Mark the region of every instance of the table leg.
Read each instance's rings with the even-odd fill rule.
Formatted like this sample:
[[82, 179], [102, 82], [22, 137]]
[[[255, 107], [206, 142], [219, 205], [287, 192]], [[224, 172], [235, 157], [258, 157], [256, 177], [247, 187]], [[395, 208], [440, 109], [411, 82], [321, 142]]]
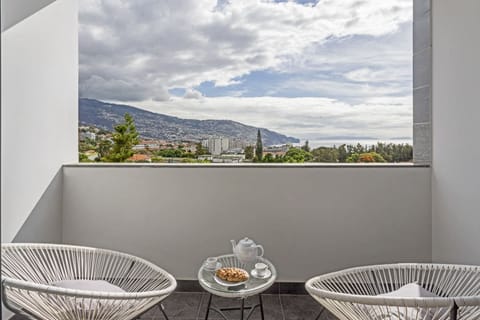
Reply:
[[212, 299], [213, 296], [210, 292], [209, 296], [209, 300], [208, 301], [206, 313], [205, 318], [205, 320], [208, 320], [208, 318], [210, 310]]
[[243, 320], [244, 318], [244, 309], [245, 299], [242, 298], [241, 301], [241, 306], [240, 310], [241, 314], [240, 316], [240, 320]]
[[260, 294], [258, 295], [259, 299], [260, 309], [261, 315], [261, 319], [264, 320], [264, 313], [263, 302], [262, 295]]
[[[251, 316], [257, 307], [261, 307], [262, 320], [264, 318], [263, 307], [263, 301], [260, 295], [259, 298], [261, 303], [250, 306], [245, 306], [245, 302], [246, 298], [241, 298], [241, 307], [227, 307], [219, 308], [214, 305], [212, 301], [213, 294], [209, 294], [209, 296], [206, 313], [205, 320], [208, 320], [210, 310], [214, 311], [220, 315], [224, 320], [230, 320], [224, 313], [224, 311], [240, 311], [240, 315], [239, 320], [248, 320]], [[246, 316], [245, 314], [245, 310], [250, 310]]]

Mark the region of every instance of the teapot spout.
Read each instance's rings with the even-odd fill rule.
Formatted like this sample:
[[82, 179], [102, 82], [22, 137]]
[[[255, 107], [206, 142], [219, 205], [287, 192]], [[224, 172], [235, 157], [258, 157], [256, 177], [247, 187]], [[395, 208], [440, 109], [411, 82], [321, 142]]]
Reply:
[[234, 253], [235, 252], [236, 244], [235, 240], [230, 240], [232, 245], [232, 249]]

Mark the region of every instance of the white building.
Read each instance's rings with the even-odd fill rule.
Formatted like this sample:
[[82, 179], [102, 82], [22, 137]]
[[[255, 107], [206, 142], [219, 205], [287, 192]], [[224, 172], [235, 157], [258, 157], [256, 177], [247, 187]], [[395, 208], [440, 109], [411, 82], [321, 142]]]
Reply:
[[80, 140], [85, 141], [83, 140], [89, 139], [95, 141], [96, 139], [96, 134], [92, 132], [81, 132], [80, 135]]
[[158, 150], [160, 147], [159, 143], [154, 141], [141, 141], [140, 143], [132, 147], [134, 148], [131, 149], [136, 150], [143, 150], [147, 149], [154, 150]]
[[214, 157], [212, 157], [211, 161], [214, 163], [240, 163], [244, 161], [245, 159], [245, 155], [243, 154], [222, 154], [222, 155]]
[[229, 149], [243, 149], [250, 144], [246, 141], [241, 139], [236, 138], [234, 139], [230, 139], [229, 144]]
[[209, 153], [213, 155], [219, 155], [225, 152], [229, 149], [229, 139], [227, 138], [210, 138], [202, 141], [202, 145], [207, 148], [208, 148]]

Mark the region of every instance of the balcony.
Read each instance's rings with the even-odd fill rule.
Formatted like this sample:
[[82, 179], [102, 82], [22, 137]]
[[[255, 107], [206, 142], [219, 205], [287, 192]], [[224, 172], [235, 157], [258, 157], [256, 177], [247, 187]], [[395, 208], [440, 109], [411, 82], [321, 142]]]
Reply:
[[278, 285], [274, 286], [265, 300], [266, 315], [274, 319], [283, 311], [286, 319], [314, 319], [321, 307], [304, 293], [303, 284], [305, 280], [315, 275], [353, 266], [394, 262], [431, 262], [432, 243], [430, 189], [430, 168], [418, 166], [353, 166], [277, 167], [213, 165], [209, 166], [103, 165], [86, 165], [65, 165], [57, 175], [15, 238], [17, 242], [47, 242], [73, 244], [113, 249], [143, 257], [168, 270], [180, 281], [178, 292], [164, 302], [167, 312], [181, 320], [194, 315], [204, 316], [206, 293], [181, 291], [200, 291], [196, 278], [198, 269], [205, 258], [231, 252], [230, 240], [249, 236], [263, 245], [267, 256], [278, 269]]
[[[303, 291], [304, 281], [313, 276], [354, 266], [403, 262], [432, 262], [480, 265], [478, 198], [480, 174], [475, 164], [480, 157], [480, 150], [474, 147], [478, 142], [477, 78], [480, 71], [477, 58], [480, 54], [477, 34], [479, 4], [471, 1], [437, 4], [432, 16], [427, 1], [416, 1], [417, 28], [428, 28], [433, 18], [433, 49], [426, 39], [428, 48], [413, 59], [417, 69], [428, 74], [426, 82], [416, 82], [419, 91], [434, 93], [417, 103], [424, 117], [415, 124], [416, 140], [417, 156], [421, 161], [414, 165], [362, 166], [350, 165], [287, 166], [223, 165], [99, 165], [77, 164], [77, 93], [78, 63], [76, 4], [73, 0], [42, 1], [31, 8], [15, 8], [15, 1], [1, 1], [4, 7], [17, 15], [3, 24], [2, 39], [2, 242], [38, 242], [72, 244], [105, 248], [132, 254], [149, 260], [173, 274], [179, 283], [177, 291], [165, 301], [166, 313], [173, 319], [204, 319], [207, 296], [198, 285], [197, 272], [204, 258], [232, 252], [229, 240], [249, 236], [265, 247], [265, 254], [275, 265], [278, 271], [277, 283], [264, 295], [266, 319], [314, 319], [323, 308]], [[163, 319], [158, 309], [141, 316], [146, 319]], [[433, 71], [423, 59], [433, 53]], [[323, 313], [320, 319], [335, 319], [329, 313]], [[224, 306], [227, 300], [219, 298], [217, 303]], [[8, 319], [11, 315], [5, 312], [1, 319]]]

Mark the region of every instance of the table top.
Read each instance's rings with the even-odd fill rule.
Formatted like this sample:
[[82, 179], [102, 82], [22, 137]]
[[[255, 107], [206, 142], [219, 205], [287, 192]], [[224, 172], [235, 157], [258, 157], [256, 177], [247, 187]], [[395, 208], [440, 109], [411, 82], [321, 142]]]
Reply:
[[[215, 281], [214, 276], [215, 272], [206, 270], [204, 268], [202, 263], [198, 273], [198, 279], [200, 284], [206, 291], [215, 295], [230, 298], [244, 298], [258, 294], [263, 292], [273, 285], [276, 279], [277, 273], [273, 264], [265, 258], [257, 257], [257, 260], [251, 263], [246, 264], [239, 261], [232, 253], [228, 255], [224, 255], [217, 257], [219, 262], [222, 264], [222, 267], [232, 267], [241, 268], [249, 272], [249, 280], [244, 284], [232, 287], [227, 287], [220, 284]], [[262, 262], [268, 265], [268, 267], [272, 274], [269, 278], [263, 279], [259, 279], [252, 276], [250, 272], [254, 269], [254, 265], [259, 262]]]

